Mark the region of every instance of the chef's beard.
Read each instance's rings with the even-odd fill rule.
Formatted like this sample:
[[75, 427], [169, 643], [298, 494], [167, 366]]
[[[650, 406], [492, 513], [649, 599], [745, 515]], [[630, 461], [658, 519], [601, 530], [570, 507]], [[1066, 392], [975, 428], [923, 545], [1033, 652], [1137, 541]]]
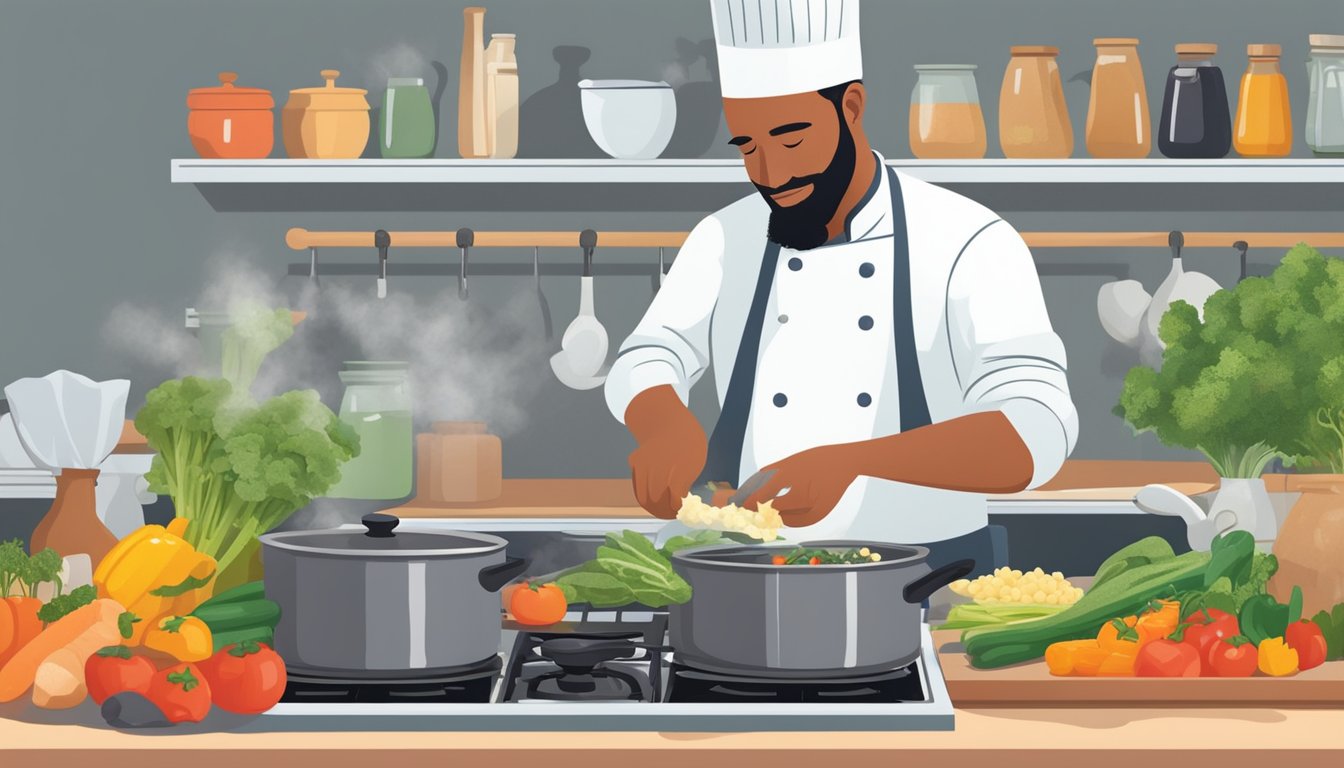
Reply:
[[[853, 178], [856, 165], [856, 146], [852, 135], [842, 119], [837, 149], [828, 167], [820, 173], [793, 179], [776, 189], [755, 184], [771, 209], [767, 237], [784, 248], [795, 250], [808, 250], [825, 244], [829, 239], [827, 226], [835, 214]], [[812, 185], [812, 192], [803, 200], [786, 208], [775, 202], [770, 195], [808, 185]]]

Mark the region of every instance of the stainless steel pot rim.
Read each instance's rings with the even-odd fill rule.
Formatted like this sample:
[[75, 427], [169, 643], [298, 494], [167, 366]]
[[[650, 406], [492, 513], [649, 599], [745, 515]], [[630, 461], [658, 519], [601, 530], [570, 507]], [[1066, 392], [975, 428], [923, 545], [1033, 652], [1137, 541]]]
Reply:
[[358, 529], [359, 525], [316, 531], [306, 530], [266, 533], [258, 538], [263, 545], [283, 550], [336, 557], [395, 559], [444, 559], [502, 552], [509, 545], [504, 539], [489, 534], [463, 531], [446, 531], [418, 528], [399, 529], [405, 533], [443, 535], [480, 542], [480, 546], [450, 547], [435, 549], [361, 549], [297, 543], [290, 539], [314, 539], [326, 535], [348, 537]]
[[[797, 544], [719, 545], [680, 550], [672, 554], [673, 560], [685, 563], [692, 563], [697, 566], [726, 570], [755, 570], [777, 572], [839, 572], [854, 570], [876, 570], [902, 568], [921, 563], [927, 559], [930, 550], [922, 546], [880, 542], [849, 540], [824, 540], [802, 542]], [[788, 552], [798, 548], [856, 549], [866, 547], [872, 550], [905, 550], [909, 555], [873, 562], [846, 564], [821, 564], [814, 566], [788, 565], [775, 565], [771, 563], [737, 562], [720, 559], [725, 555], [746, 552], [756, 553], [777, 551]]]

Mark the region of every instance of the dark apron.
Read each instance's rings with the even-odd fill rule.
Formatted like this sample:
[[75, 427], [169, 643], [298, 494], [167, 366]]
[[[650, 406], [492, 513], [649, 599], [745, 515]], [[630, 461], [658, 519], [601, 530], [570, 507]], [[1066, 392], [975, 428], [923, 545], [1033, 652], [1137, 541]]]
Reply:
[[[714, 481], [740, 482], [740, 462], [745, 433], [750, 414], [764, 317], [779, 260], [780, 246], [768, 239], [758, 279], [719, 419], [709, 439], [706, 466], [699, 483]], [[930, 424], [931, 420], [922, 382], [914, 337], [908, 235], [900, 183], [894, 172], [887, 168], [891, 200], [893, 264], [892, 287], [895, 356], [897, 365], [901, 432], [907, 432]], [[941, 542], [924, 543], [930, 550], [930, 567], [964, 558], [976, 559], [978, 572], [991, 570], [983, 565], [1001, 560], [992, 541], [989, 528]]]

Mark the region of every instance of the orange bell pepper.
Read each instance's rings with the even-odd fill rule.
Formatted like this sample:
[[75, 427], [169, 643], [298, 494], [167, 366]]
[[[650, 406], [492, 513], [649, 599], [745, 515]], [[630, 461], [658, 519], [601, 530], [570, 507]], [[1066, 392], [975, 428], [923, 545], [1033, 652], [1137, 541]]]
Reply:
[[1045, 655], [1047, 667], [1053, 676], [1095, 676], [1111, 652], [1102, 648], [1096, 639], [1079, 640], [1058, 642], [1048, 646]]
[[1100, 677], [1133, 677], [1139, 648], [1138, 643], [1130, 641], [1120, 641], [1125, 645], [1121, 649], [1110, 652], [1102, 662], [1096, 674]]

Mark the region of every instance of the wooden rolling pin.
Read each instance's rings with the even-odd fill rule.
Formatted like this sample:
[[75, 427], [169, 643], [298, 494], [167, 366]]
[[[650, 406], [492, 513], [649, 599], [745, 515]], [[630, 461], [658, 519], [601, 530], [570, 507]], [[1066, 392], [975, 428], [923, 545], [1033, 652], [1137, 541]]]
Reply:
[[[1301, 242], [1320, 248], [1344, 248], [1344, 233], [1314, 232], [1272, 232], [1250, 233], [1222, 232], [1184, 232], [1184, 248], [1232, 248], [1235, 241], [1245, 241], [1250, 248], [1289, 248]], [[1030, 248], [1167, 248], [1170, 232], [1023, 232], [1022, 236]], [[579, 231], [474, 231], [474, 247], [579, 247]], [[293, 250], [335, 247], [374, 248], [374, 233], [370, 231], [334, 231], [316, 232], [294, 227], [287, 232], [286, 243]], [[679, 248], [689, 233], [665, 231], [598, 231], [597, 247]], [[389, 233], [392, 248], [454, 248], [457, 244], [456, 231], [399, 231]]]

